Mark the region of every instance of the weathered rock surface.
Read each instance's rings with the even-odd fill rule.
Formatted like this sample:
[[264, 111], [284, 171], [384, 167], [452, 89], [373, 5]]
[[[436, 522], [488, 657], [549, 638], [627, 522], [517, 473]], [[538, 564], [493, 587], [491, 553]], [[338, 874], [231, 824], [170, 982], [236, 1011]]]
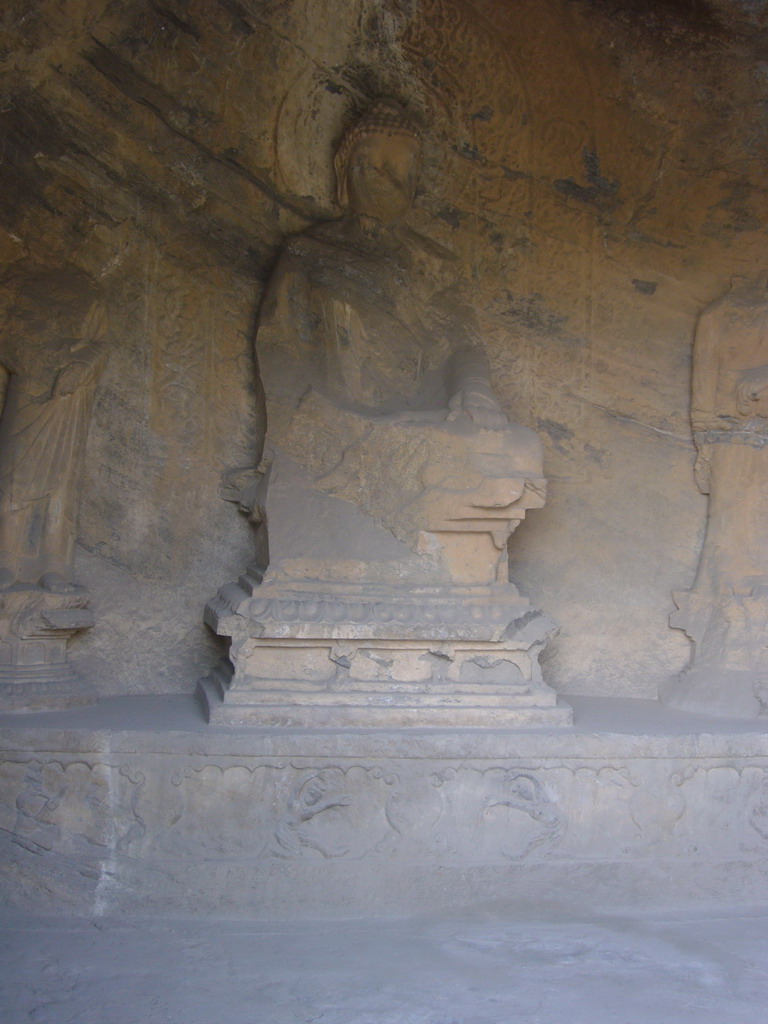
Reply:
[[703, 535], [707, 500], [695, 489], [689, 418], [690, 354], [696, 315], [738, 275], [766, 262], [767, 18], [761, 7], [732, 0], [689, 4], [543, 0], [473, 3], [468, 0], [231, 0], [121, 4], [11, 0], [4, 14], [0, 254], [11, 267], [72, 267], [98, 282], [111, 316], [111, 351], [96, 395], [80, 509], [77, 579], [89, 589], [97, 626], [69, 644], [80, 671], [104, 693], [186, 690], [218, 653], [200, 618], [213, 584], [236, 575], [253, 549], [250, 527], [224, 497], [236, 472], [257, 463], [264, 425], [250, 356], [254, 311], [283, 238], [336, 213], [328, 147], [372, 97], [388, 93], [406, 100], [430, 128], [415, 225], [452, 251], [472, 285], [498, 394], [510, 419], [538, 430], [544, 440], [549, 502], [511, 541], [512, 579], [562, 624], [547, 659], [546, 677], [571, 692], [648, 696], [688, 661], [689, 641], [668, 625], [672, 591], [691, 586]]

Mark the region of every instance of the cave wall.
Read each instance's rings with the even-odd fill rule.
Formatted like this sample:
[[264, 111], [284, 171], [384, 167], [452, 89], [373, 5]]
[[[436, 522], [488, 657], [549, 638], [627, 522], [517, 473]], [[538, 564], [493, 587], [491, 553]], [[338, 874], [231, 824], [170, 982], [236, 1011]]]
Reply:
[[220, 652], [202, 624], [203, 603], [246, 564], [254, 539], [230, 498], [232, 477], [257, 461], [263, 429], [251, 342], [258, 299], [283, 238], [318, 219], [333, 217], [331, 147], [351, 118], [381, 93], [404, 99], [426, 126], [425, 159], [413, 226], [455, 252], [473, 286], [500, 399], [512, 418], [538, 430], [545, 444], [549, 499], [512, 537], [512, 579], [560, 622], [562, 630], [546, 656], [545, 675], [562, 692], [648, 697], [688, 660], [689, 641], [667, 625], [672, 590], [690, 586], [703, 534], [707, 500], [695, 490], [689, 420], [690, 352], [696, 317], [737, 276], [768, 266], [766, 150], [768, 139], [768, 19], [762, 5], [748, 0], [667, 0], [650, 5], [630, 0], [199, 0], [186, 2], [10, 0], [3, 22], [0, 191], [0, 259], [13, 274], [40, 267], [84, 270], [102, 287], [111, 317], [110, 359], [99, 388], [82, 493], [77, 577], [92, 590], [97, 626], [71, 643], [72, 658], [103, 693], [188, 691]]

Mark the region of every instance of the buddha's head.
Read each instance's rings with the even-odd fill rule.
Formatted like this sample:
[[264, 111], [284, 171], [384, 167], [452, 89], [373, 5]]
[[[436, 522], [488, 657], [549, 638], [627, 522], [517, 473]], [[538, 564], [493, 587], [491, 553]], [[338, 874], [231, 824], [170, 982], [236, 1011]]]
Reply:
[[364, 116], [349, 129], [342, 140], [335, 157], [338, 200], [341, 206], [355, 214], [371, 217], [384, 223], [391, 223], [406, 215], [414, 197], [420, 161], [420, 139], [416, 127], [396, 100], [382, 99], [375, 102]]

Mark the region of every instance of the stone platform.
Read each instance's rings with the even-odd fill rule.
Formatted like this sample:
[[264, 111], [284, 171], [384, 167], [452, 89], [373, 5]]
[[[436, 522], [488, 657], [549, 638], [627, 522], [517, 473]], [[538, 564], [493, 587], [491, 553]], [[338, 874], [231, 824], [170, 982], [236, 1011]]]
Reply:
[[163, 917], [83, 919], [6, 913], [0, 926], [0, 953], [6, 978], [1, 1002], [5, 1021], [41, 1024], [210, 1024], [221, 1019], [224, 999], [228, 1024], [510, 1024], [760, 1024], [768, 1001], [768, 922], [764, 907], [708, 911], [617, 912], [607, 906], [577, 914], [551, 904], [512, 910], [494, 903], [461, 915], [431, 914], [403, 920], [261, 922]]
[[229, 639], [228, 658], [198, 683], [198, 697], [210, 723], [232, 727], [320, 729], [485, 728], [567, 727], [572, 724], [572, 710], [543, 679], [539, 662], [540, 651], [558, 628], [548, 616], [528, 603], [511, 583], [474, 587], [412, 588], [406, 593], [393, 586], [261, 583], [259, 577], [245, 573], [237, 583], [226, 584], [206, 607], [205, 621], [219, 635]]
[[672, 711], [650, 701], [571, 698], [576, 722], [572, 730], [307, 730], [229, 729], [207, 725], [192, 696], [111, 698], [90, 709], [0, 718], [0, 857], [3, 898], [20, 908], [96, 914], [131, 912], [195, 913], [257, 918], [394, 916], [422, 912], [449, 912], [478, 903], [553, 900], [593, 906], [746, 905], [768, 899], [768, 734], [765, 723], [726, 721]]

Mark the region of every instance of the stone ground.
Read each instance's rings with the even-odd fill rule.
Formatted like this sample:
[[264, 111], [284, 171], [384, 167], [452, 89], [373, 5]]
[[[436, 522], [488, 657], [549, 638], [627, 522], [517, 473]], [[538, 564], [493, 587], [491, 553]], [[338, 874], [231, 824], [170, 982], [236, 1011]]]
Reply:
[[768, 1017], [768, 907], [734, 911], [576, 915], [561, 909], [503, 912], [497, 907], [462, 916], [386, 921], [276, 923], [132, 918], [87, 920], [6, 914], [0, 944], [3, 978], [0, 1017], [5, 1024], [290, 1024], [657, 1024], [758, 1024]]

